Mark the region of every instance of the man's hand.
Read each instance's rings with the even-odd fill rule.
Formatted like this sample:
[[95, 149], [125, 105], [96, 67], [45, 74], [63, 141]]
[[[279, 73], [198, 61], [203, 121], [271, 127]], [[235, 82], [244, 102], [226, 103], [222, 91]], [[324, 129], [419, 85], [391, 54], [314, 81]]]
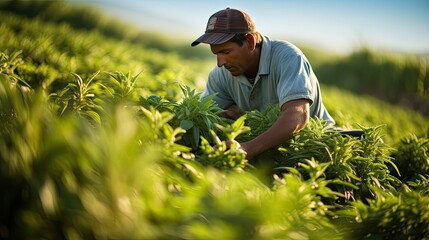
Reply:
[[[227, 140], [226, 142], [225, 140], [226, 149], [224, 150], [227, 150], [232, 146], [230, 145], [235, 144], [237, 146], [236, 149], [245, 151], [246, 152], [242, 147], [240, 143], [235, 140]], [[217, 145], [216, 145], [212, 147], [214, 148], [212, 149], [216, 150], [220, 147]]]
[[238, 149], [241, 149], [241, 147], [240, 143], [235, 140], [228, 140], [224, 143], [226, 143], [226, 149], [229, 149], [230, 148], [232, 144], [236, 144]]
[[[303, 100], [296, 100], [285, 103], [281, 108], [282, 112], [278, 120], [268, 130], [252, 140], [238, 144], [240, 145], [240, 150], [243, 150], [246, 154], [246, 159], [250, 160], [256, 156], [269, 149], [287, 141], [297, 132], [301, 130], [309, 122], [309, 109], [310, 101], [302, 99]], [[231, 105], [228, 109], [223, 112], [221, 116], [233, 119], [239, 118], [244, 112], [235, 105]], [[233, 142], [228, 141], [227, 143], [227, 150], [232, 143]]]
[[227, 118], [229, 118], [235, 120], [237, 119], [245, 113], [236, 105], [234, 104], [230, 106], [229, 106], [224, 112], [220, 113], [220, 116]]

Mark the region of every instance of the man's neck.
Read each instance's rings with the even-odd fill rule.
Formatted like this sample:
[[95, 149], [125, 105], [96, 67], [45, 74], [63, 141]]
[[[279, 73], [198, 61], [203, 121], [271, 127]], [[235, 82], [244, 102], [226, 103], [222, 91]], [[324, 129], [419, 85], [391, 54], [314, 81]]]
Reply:
[[258, 72], [259, 68], [259, 64], [261, 52], [262, 44], [260, 47], [256, 47], [254, 51], [254, 57], [253, 55], [251, 62], [252, 60], [251, 66], [249, 71], [244, 74], [247, 78], [252, 79], [256, 78], [256, 76]]

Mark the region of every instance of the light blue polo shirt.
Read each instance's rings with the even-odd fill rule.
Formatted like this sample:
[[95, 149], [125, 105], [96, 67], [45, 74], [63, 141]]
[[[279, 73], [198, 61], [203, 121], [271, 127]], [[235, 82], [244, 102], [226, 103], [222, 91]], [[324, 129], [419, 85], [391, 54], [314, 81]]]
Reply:
[[244, 75], [238, 76], [234, 76], [224, 67], [216, 67], [210, 72], [205, 90], [202, 96], [207, 96], [214, 93], [218, 94], [213, 98], [222, 109], [227, 109], [230, 105], [235, 104], [245, 111], [258, 110], [262, 112], [268, 105], [277, 104], [281, 106], [288, 101], [300, 99], [307, 99], [311, 100], [310, 111], [310, 117], [327, 120], [330, 124], [335, 124], [335, 122], [326, 109], [323, 103], [319, 83], [312, 69], [310, 64], [302, 52], [297, 47], [290, 43], [285, 41], [272, 41], [267, 37], [263, 37], [262, 47], [258, 71], [253, 86]]

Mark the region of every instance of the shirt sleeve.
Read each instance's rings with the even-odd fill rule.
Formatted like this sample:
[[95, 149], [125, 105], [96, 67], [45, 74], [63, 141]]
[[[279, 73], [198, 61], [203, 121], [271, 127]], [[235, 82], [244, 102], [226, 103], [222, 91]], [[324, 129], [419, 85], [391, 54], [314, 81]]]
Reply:
[[278, 78], [277, 93], [279, 97], [279, 105], [281, 106], [285, 103], [292, 100], [303, 99], [307, 99], [311, 101], [311, 104], [314, 100], [314, 96], [312, 87], [311, 76], [311, 70], [310, 66], [304, 56], [297, 54], [295, 55], [289, 55], [284, 57], [280, 63], [278, 67], [280, 68], [278, 72], [279, 72], [280, 76]]
[[220, 108], [225, 109], [234, 104], [234, 102], [231, 97], [227, 90], [224, 88], [227, 86], [226, 79], [221, 73], [219, 68], [214, 68], [210, 73], [208, 77], [208, 81], [207, 81], [205, 90], [202, 95], [202, 97], [208, 96], [212, 94], [216, 94], [213, 100], [217, 103]]

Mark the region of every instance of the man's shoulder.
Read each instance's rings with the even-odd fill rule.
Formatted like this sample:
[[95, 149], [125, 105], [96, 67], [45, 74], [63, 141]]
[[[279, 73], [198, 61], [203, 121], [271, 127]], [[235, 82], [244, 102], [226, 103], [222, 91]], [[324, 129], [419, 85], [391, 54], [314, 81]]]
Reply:
[[210, 72], [208, 78], [208, 80], [214, 83], [222, 85], [228, 85], [235, 81], [230, 81], [235, 77], [231, 75], [231, 74], [226, 68], [222, 67], [217, 67], [216, 65]]
[[220, 77], [225, 78], [230, 77], [230, 74], [228, 70], [223, 67], [219, 67], [215, 66], [215, 68], [214, 66], [210, 72], [209, 76], [218, 78]]
[[271, 40], [271, 50], [272, 54], [278, 54], [297, 55], [303, 55], [302, 51], [295, 45], [293, 43], [283, 40]]

